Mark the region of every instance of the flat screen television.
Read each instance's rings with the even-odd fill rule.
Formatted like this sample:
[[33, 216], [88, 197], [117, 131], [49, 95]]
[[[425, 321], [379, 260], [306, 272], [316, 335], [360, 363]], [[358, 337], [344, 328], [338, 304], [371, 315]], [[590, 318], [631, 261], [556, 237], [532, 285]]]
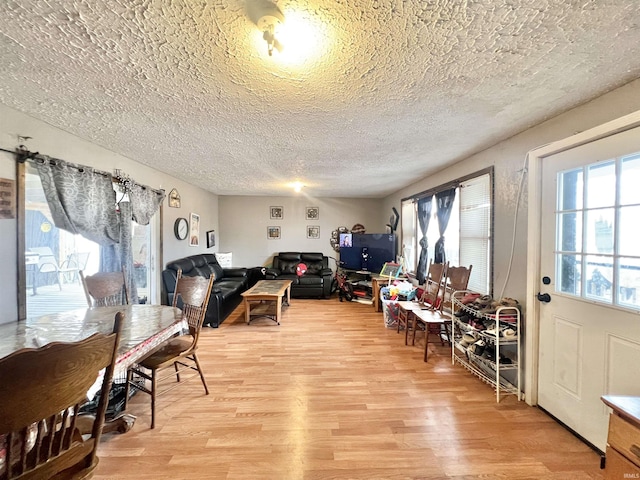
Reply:
[[[396, 259], [396, 234], [340, 234], [340, 266], [345, 269], [361, 271], [368, 271], [377, 273], [381, 271], [383, 266], [387, 262], [394, 262]], [[350, 242], [352, 246], [348, 246]]]

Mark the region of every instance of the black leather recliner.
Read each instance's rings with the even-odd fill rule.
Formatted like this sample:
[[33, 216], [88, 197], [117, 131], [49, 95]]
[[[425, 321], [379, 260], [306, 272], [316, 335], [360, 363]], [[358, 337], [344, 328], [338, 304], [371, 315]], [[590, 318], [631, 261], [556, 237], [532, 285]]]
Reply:
[[204, 324], [213, 327], [218, 327], [224, 320], [239, 304], [242, 300], [241, 293], [249, 289], [248, 268], [221, 268], [214, 254], [198, 254], [169, 262], [162, 274], [164, 290], [166, 297], [167, 304], [171, 305], [176, 284], [177, 272], [181, 268], [183, 276], [202, 276], [208, 279], [211, 274], [216, 274], [205, 318]]
[[[331, 293], [331, 285], [333, 273], [329, 266], [328, 257], [320, 253], [281, 252], [274, 257], [272, 267], [266, 270], [266, 280], [292, 280], [291, 293], [291, 297], [315, 297], [328, 298]], [[307, 269], [305, 273], [299, 276], [297, 273], [297, 268], [301, 263], [305, 265]]]

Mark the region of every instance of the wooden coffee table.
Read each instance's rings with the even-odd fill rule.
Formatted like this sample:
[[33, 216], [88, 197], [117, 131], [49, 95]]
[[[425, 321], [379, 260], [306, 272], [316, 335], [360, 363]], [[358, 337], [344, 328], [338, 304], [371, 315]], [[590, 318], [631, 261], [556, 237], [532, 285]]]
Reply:
[[292, 281], [288, 280], [260, 280], [252, 288], [242, 293], [244, 300], [246, 324], [249, 324], [253, 318], [262, 317], [267, 317], [274, 321], [279, 325], [282, 311], [283, 304], [287, 306], [290, 304], [290, 293]]

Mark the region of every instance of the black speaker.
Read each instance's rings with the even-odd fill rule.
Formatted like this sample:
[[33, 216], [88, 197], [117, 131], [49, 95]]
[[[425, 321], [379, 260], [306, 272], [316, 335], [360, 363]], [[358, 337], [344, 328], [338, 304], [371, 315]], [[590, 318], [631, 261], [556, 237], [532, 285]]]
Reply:
[[368, 262], [369, 258], [368, 247], [363, 247], [362, 250], [362, 256], [361, 269], [365, 271], [368, 271]]

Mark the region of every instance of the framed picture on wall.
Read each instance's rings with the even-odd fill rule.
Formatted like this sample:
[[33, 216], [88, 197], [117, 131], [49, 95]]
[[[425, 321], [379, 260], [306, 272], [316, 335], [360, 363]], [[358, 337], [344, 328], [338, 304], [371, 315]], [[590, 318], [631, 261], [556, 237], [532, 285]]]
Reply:
[[174, 208], [180, 208], [181, 204], [181, 198], [179, 193], [177, 189], [173, 188], [170, 192], [168, 196], [168, 206]]
[[319, 239], [320, 237], [320, 226], [313, 225], [311, 226], [307, 226], [307, 238], [310, 239]]
[[207, 248], [211, 248], [211, 247], [215, 246], [215, 231], [213, 230], [211, 230], [206, 232], [207, 244]]
[[190, 240], [190, 246], [199, 246], [199, 215], [191, 212], [190, 217], [190, 232], [189, 236]]
[[281, 237], [281, 231], [280, 226], [268, 226], [267, 229], [267, 233], [268, 239], [280, 239]]
[[306, 207], [306, 220], [318, 220], [319, 218], [319, 207]]
[[281, 206], [270, 206], [270, 219], [274, 219], [279, 220], [283, 219], [283, 207]]

